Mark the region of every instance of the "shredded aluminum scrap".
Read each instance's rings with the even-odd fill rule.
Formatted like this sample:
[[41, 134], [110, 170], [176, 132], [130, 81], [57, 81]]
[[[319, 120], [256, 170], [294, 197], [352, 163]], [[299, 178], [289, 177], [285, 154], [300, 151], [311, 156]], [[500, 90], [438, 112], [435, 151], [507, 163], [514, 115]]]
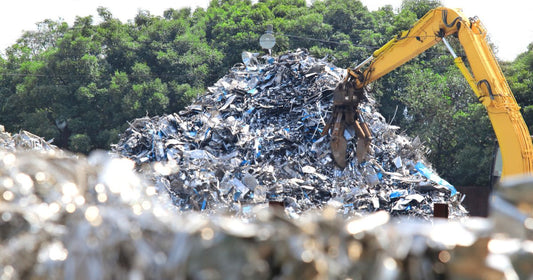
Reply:
[[449, 183], [438, 177], [424, 158], [426, 150], [417, 138], [413, 140], [397, 132], [399, 128], [388, 124], [375, 108], [375, 101], [371, 98], [361, 106], [362, 116], [369, 125], [374, 137], [371, 155], [363, 162], [358, 162], [355, 156], [356, 140], [353, 132], [347, 130], [349, 165], [342, 171], [333, 163], [329, 146], [329, 135], [322, 136], [322, 131], [331, 113], [330, 109], [333, 90], [344, 77], [346, 71], [336, 67], [329, 62], [311, 57], [306, 50], [301, 49], [275, 57], [265, 57], [265, 64], [238, 64], [185, 110], [176, 114], [134, 120], [123, 134], [114, 151], [133, 160], [140, 166], [146, 163], [161, 162], [171, 164], [168, 174], [154, 179], [168, 190], [175, 204], [182, 210], [228, 211], [247, 212], [252, 205], [268, 201], [282, 203], [291, 214], [298, 215], [310, 209], [322, 208], [328, 201], [340, 204], [339, 211], [349, 216], [370, 213], [383, 210], [395, 215], [429, 218], [433, 216], [433, 203], [443, 203], [449, 205], [451, 218], [464, 216], [468, 213], [460, 204], [462, 197]]
[[[461, 222], [435, 218], [431, 223], [420, 219], [401, 220], [385, 211], [380, 211], [361, 217], [346, 218], [336, 210], [337, 204], [329, 203], [319, 211], [307, 211], [297, 219], [287, 216], [282, 208], [269, 207], [267, 203], [255, 205], [252, 209], [255, 219], [247, 220], [223, 213], [208, 214], [197, 211], [179, 211], [165, 195], [160, 195], [157, 186], [144, 179], [134, 170], [134, 162], [103, 152], [92, 153], [88, 158], [70, 156], [65, 153], [53, 152], [0, 150], [0, 279], [73, 279], [88, 280], [111, 279], [527, 279], [532, 276], [533, 244], [531, 240], [494, 237], [490, 235], [490, 220], [463, 218]], [[161, 165], [158, 170], [166, 172]]]

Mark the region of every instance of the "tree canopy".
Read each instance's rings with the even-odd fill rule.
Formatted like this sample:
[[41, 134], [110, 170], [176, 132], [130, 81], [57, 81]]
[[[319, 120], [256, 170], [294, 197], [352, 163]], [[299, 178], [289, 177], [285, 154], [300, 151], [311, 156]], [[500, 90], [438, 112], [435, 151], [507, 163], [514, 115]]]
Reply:
[[[308, 4], [303, 0], [262, 0], [256, 1], [212, 0], [207, 9], [197, 8], [168, 9], [160, 16], [141, 10], [128, 22], [121, 22], [105, 7], [98, 8], [98, 19], [78, 16], [73, 24], [46, 19], [36, 25], [36, 30], [24, 33], [15, 44], [6, 49], [0, 60], [0, 123], [13, 132], [23, 128], [53, 141], [57, 146], [84, 154], [95, 149], [109, 149], [133, 118], [166, 114], [181, 110], [230, 69], [236, 63], [240, 62], [242, 51], [261, 52], [258, 40], [272, 24], [277, 43], [272, 52], [279, 53], [298, 48], [307, 48], [316, 57], [327, 57], [340, 67], [348, 67], [362, 61], [401, 30], [407, 29], [430, 9], [442, 5], [438, 0], [404, 0], [398, 12], [387, 6], [371, 12], [359, 0], [318, 0]], [[479, 104], [443, 46], [438, 45], [373, 84], [373, 91], [381, 106], [380, 111], [391, 123], [401, 126], [407, 134], [421, 138], [431, 151], [430, 159], [442, 176], [461, 185], [481, 185], [487, 183], [492, 151], [495, 138], [483, 106]], [[533, 123], [533, 70], [533, 45], [513, 62], [502, 65], [531, 130]]]

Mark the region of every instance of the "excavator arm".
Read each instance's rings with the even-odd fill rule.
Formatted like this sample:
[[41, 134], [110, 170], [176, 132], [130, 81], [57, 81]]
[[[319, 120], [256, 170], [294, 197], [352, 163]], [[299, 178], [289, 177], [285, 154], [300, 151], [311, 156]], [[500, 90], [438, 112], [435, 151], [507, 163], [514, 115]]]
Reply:
[[[333, 156], [338, 165], [344, 168], [346, 152], [339, 151], [339, 141], [342, 147], [343, 132], [339, 129], [350, 126], [367, 126], [358, 121], [358, 116], [344, 116], [347, 107], [357, 109], [358, 101], [362, 99], [363, 88], [370, 83], [378, 79], [417, 56], [441, 41], [444, 42], [454, 57], [454, 61], [468, 82], [478, 99], [485, 107], [499, 143], [503, 162], [502, 178], [506, 176], [533, 173], [533, 146], [529, 132], [521, 114], [520, 109], [512, 93], [491, 49], [486, 40], [486, 32], [478, 18], [468, 19], [459, 10], [440, 7], [430, 11], [420, 19], [408, 30], [402, 32], [373, 53], [368, 59], [353, 69], [348, 69], [348, 74], [345, 81], [339, 85], [334, 94], [333, 116], [330, 125], [337, 126], [337, 130], [332, 129], [332, 148]], [[471, 71], [466, 67], [461, 58], [457, 57], [445, 38], [451, 35], [457, 36], [464, 50], [470, 66]], [[363, 146], [359, 148], [359, 141], [357, 149], [367, 150], [371, 136], [363, 133]], [[351, 87], [351, 94], [345, 89]], [[358, 159], [362, 158], [359, 152]]]

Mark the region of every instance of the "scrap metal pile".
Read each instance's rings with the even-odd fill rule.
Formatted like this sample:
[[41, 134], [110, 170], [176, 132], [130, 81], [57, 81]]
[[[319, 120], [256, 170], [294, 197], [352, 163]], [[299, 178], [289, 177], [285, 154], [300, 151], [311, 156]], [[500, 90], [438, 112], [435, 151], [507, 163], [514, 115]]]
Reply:
[[132, 159], [140, 166], [153, 162], [165, 162], [172, 166], [166, 176], [157, 177], [158, 184], [168, 190], [175, 204], [182, 210], [196, 210], [245, 212], [254, 204], [279, 201], [291, 214], [300, 214], [310, 209], [320, 208], [327, 203], [339, 203], [339, 211], [350, 216], [384, 210], [394, 215], [429, 218], [433, 216], [433, 205], [438, 202], [450, 206], [450, 217], [462, 217], [468, 212], [459, 204], [462, 197], [450, 184], [438, 177], [424, 158], [426, 150], [417, 138], [413, 139], [398, 133], [399, 128], [388, 124], [376, 108], [372, 98], [360, 105], [362, 116], [368, 124], [373, 134], [372, 152], [364, 162], [358, 162], [355, 156], [356, 142], [353, 131], [344, 132], [348, 142], [348, 167], [339, 169], [332, 160], [330, 149], [330, 136], [322, 131], [331, 114], [332, 93], [344, 77], [345, 71], [323, 60], [313, 58], [304, 50], [298, 49], [275, 58], [266, 56], [266, 64], [252, 63], [249, 55], [243, 64], [237, 65], [184, 111], [164, 116], [139, 118], [132, 122], [114, 149], [117, 153]]

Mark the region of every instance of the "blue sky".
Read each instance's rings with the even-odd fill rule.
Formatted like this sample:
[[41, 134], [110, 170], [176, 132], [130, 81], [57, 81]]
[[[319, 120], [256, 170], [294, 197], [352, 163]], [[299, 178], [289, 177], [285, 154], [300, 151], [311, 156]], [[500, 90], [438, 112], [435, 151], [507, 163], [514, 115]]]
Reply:
[[[209, 0], [154, 0], [150, 1], [140, 0], [49, 0], [45, 1], [39, 0], [20, 0], [3, 3], [2, 10], [3, 14], [0, 18], [0, 26], [2, 26], [2, 36], [0, 36], [0, 51], [11, 45], [20, 37], [23, 31], [36, 29], [36, 23], [46, 19], [56, 20], [61, 18], [71, 24], [77, 16], [97, 15], [96, 10], [98, 6], [103, 6], [108, 8], [114, 16], [125, 22], [132, 19], [137, 13], [139, 9], [148, 10], [154, 15], [162, 15], [163, 11], [169, 8], [180, 8], [185, 6], [198, 7], [207, 7]], [[445, 6], [451, 8], [461, 8], [467, 16], [478, 16], [486, 27], [490, 37], [496, 48], [495, 52], [500, 59], [507, 60], [513, 60], [518, 54], [527, 50], [527, 45], [533, 42], [533, 18], [530, 13], [533, 9], [533, 1], [515, 0], [498, 1], [494, 0], [440, 0]], [[371, 11], [385, 4], [390, 4], [397, 9], [401, 4], [401, 0], [361, 0]]]

